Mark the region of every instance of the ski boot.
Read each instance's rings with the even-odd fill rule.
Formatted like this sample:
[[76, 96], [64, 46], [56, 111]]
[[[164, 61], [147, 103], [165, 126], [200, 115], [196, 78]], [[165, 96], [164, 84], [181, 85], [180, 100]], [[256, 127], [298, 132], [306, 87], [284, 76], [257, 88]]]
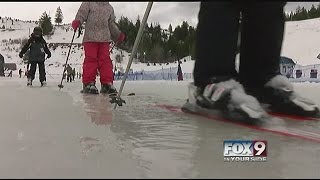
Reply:
[[27, 84], [27, 86], [32, 86], [32, 80], [30, 79], [28, 79]]
[[293, 85], [291, 83], [287, 78], [281, 75], [277, 75], [272, 78], [265, 84], [263, 88], [253, 89], [247, 89], [248, 94], [255, 96], [265, 108], [269, 112], [278, 113], [282, 113], [292, 115], [311, 117], [319, 117], [319, 109], [317, 105], [309, 99], [302, 97], [294, 91]]
[[118, 93], [116, 89], [113, 85], [114, 84], [109, 83], [107, 84], [102, 84], [101, 87], [100, 93], [109, 95], [110, 99], [111, 98], [110, 102], [111, 104], [115, 103], [119, 106], [121, 106], [126, 103], [121, 97], [117, 97]]
[[46, 81], [41, 81], [41, 87], [42, 87], [47, 85]]
[[101, 88], [100, 93], [104, 94], [108, 94], [110, 96], [115, 96], [117, 95], [117, 91], [115, 87], [114, 88], [113, 84], [109, 83], [110, 84], [101, 84]]
[[189, 98], [182, 108], [182, 111], [196, 113], [215, 115], [225, 118], [229, 120], [252, 124], [258, 124], [264, 120], [264, 119], [269, 117], [265, 110], [261, 106], [259, 102], [252, 96], [246, 94], [241, 84], [233, 79], [230, 79], [225, 81], [215, 82], [211, 84], [206, 85], [206, 87], [202, 88], [196, 86], [192, 83], [189, 84]]
[[92, 94], [99, 94], [99, 92], [96, 86], [95, 87], [95, 83], [90, 83], [88, 84], [83, 84], [83, 90], [81, 90], [81, 93]]

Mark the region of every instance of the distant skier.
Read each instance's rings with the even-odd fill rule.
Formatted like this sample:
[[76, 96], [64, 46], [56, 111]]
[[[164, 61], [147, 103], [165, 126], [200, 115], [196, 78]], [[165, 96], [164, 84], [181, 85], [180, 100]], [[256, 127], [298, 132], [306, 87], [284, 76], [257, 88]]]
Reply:
[[[223, 2], [210, 2], [201, 2], [197, 29], [195, 54], [196, 58], [194, 70], [194, 85], [192, 82], [189, 87], [189, 103], [193, 103], [200, 108], [220, 110], [225, 116], [242, 120], [255, 120], [268, 116], [265, 110], [259, 103], [269, 104], [270, 111], [295, 115], [310, 116], [317, 114], [319, 110], [315, 103], [301, 97], [294, 91], [293, 86], [286, 77], [280, 75], [279, 66], [280, 55], [283, 37], [285, 20], [283, 10], [285, 2], [249, 2], [243, 3], [227, 1]], [[235, 60], [239, 27], [240, 12], [242, 16], [241, 23], [240, 67], [238, 73], [235, 69]]]
[[19, 76], [21, 79], [22, 75], [22, 71], [20, 67], [19, 72]]
[[70, 65], [68, 64], [66, 68], [67, 74], [67, 82], [72, 82], [72, 75], [73, 71]]
[[183, 75], [181, 67], [180, 63], [181, 64], [179, 61], [177, 73], [178, 79], [178, 81], [183, 81]]
[[45, 54], [47, 54], [47, 58], [51, 58], [51, 53], [48, 48], [47, 44], [42, 35], [42, 31], [41, 27], [35, 27], [32, 34], [28, 41], [24, 46], [19, 54], [19, 58], [23, 58], [23, 54], [25, 54], [26, 53], [28, 49], [30, 49], [29, 60], [29, 62], [31, 65], [30, 69], [28, 73], [28, 81], [27, 86], [32, 85], [32, 84], [33, 79], [34, 81], [37, 64], [39, 67], [39, 79], [41, 83], [41, 87], [42, 86], [46, 85], [46, 74], [44, 62], [45, 60]]
[[124, 41], [125, 36], [118, 28], [115, 22], [115, 18], [114, 11], [113, 7], [107, 2], [95, 2], [92, 1], [88, 2], [83, 2], [80, 7], [78, 11], [74, 21], [72, 23], [72, 29], [77, 30], [81, 24], [86, 23], [85, 31], [83, 39], [83, 44], [85, 53], [85, 57], [83, 65], [83, 76], [82, 80], [83, 84], [83, 93], [100, 93], [95, 85], [96, 79], [96, 73], [98, 69], [100, 73], [101, 93], [113, 93], [117, 92], [116, 88], [113, 85], [113, 80], [112, 63], [110, 57], [109, 48], [111, 40], [112, 40], [118, 44]]

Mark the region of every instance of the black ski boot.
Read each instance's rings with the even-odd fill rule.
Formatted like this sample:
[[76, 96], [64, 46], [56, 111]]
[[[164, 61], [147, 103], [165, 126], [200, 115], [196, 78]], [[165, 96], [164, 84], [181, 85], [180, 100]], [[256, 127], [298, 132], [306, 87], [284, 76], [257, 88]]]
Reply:
[[117, 91], [115, 87], [114, 88], [113, 84], [101, 84], [101, 88], [100, 93], [104, 94], [108, 94], [110, 96], [115, 96], [117, 95]]
[[94, 94], [99, 94], [99, 92], [96, 86], [95, 87], [95, 83], [90, 83], [88, 84], [83, 84], [83, 90], [81, 90], [81, 93]]
[[182, 108], [182, 110], [188, 112], [209, 114], [221, 116], [221, 117], [241, 122], [253, 124], [258, 124], [265, 118], [269, 117], [266, 112], [261, 106], [259, 102], [252, 96], [246, 94], [241, 84], [236, 81], [230, 78], [229, 80], [218, 82], [212, 84], [208, 84], [205, 88], [201, 88], [196, 86], [192, 83], [189, 84], [189, 98], [186, 104]]
[[300, 116], [319, 117], [319, 109], [315, 103], [308, 99], [301, 96], [295, 92], [293, 86], [289, 80], [285, 77], [281, 75], [277, 75], [272, 78], [265, 84], [263, 88], [257, 89], [247, 89], [248, 94], [250, 94], [254, 96], [260, 101], [267, 111], [277, 113], [281, 113]]
[[27, 84], [27, 86], [32, 86], [32, 80], [30, 79], [28, 79]]

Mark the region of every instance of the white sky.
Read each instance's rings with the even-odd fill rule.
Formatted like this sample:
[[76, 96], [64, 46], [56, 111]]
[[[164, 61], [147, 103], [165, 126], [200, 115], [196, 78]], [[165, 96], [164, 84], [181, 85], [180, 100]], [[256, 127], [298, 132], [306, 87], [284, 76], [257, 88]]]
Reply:
[[[60, 6], [62, 10], [64, 17], [63, 23], [70, 23], [73, 19], [81, 3], [82, 2], [0, 2], [0, 16], [6, 16], [15, 18], [23, 20], [38, 20], [42, 13], [46, 11], [53, 19], [55, 14], [57, 7]], [[168, 28], [169, 24], [171, 23], [173, 27], [174, 27], [182, 23], [183, 20], [188, 21], [189, 25], [196, 26], [197, 22], [197, 18], [199, 9], [199, 2], [154, 2], [148, 21], [148, 23], [153, 22], [159, 22], [162, 28]], [[148, 2], [109, 2], [114, 7], [116, 16], [118, 19], [121, 15], [127, 17], [134, 22], [136, 21], [138, 14], [142, 20], [142, 18], [146, 7]], [[316, 5], [320, 2], [289, 2], [285, 7], [285, 11], [290, 11], [296, 9], [298, 5], [306, 7], [308, 10], [312, 4]]]

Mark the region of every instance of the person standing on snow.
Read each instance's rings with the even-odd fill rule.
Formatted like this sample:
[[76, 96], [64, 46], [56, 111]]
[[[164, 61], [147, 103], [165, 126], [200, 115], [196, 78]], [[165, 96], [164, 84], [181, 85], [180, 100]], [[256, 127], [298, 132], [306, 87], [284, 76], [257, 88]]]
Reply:
[[41, 87], [42, 86], [46, 85], [46, 77], [44, 61], [45, 61], [45, 54], [47, 54], [47, 58], [51, 58], [51, 53], [48, 48], [47, 44], [42, 35], [42, 31], [41, 27], [35, 27], [32, 34], [28, 41], [22, 49], [18, 56], [23, 59], [23, 55], [28, 51], [26, 50], [30, 49], [29, 58], [29, 62], [31, 66], [29, 71], [28, 72], [28, 82], [27, 86], [32, 85], [32, 84], [33, 79], [34, 81], [37, 64], [39, 67], [39, 72], [40, 76], [39, 79], [41, 83]]
[[180, 61], [179, 60], [178, 65], [177, 75], [178, 77], [178, 81], [183, 81], [183, 75]]
[[98, 69], [100, 73], [100, 78], [101, 88], [100, 93], [105, 93], [109, 94], [118, 92], [113, 85], [113, 69], [109, 51], [111, 39], [118, 44], [124, 41], [125, 35], [120, 31], [115, 23], [115, 16], [113, 7], [107, 2], [83, 2], [80, 7], [76, 15], [75, 19], [72, 23], [72, 29], [77, 30], [81, 24], [85, 23], [85, 31], [83, 39], [83, 43], [85, 55], [83, 66], [82, 82], [83, 84], [83, 93], [92, 93], [97, 94], [99, 92], [95, 84], [96, 80], [96, 75]]
[[22, 71], [20, 67], [19, 72], [19, 76], [21, 79], [22, 75]]
[[66, 68], [67, 76], [67, 82], [72, 82], [72, 69], [70, 65], [68, 64]]
[[[217, 109], [223, 112], [227, 115], [236, 114], [241, 116], [240, 120], [251, 119], [258, 119], [266, 115], [266, 111], [262, 107], [260, 103], [269, 104], [269, 110], [275, 112], [306, 116], [311, 116], [319, 113], [319, 108], [311, 101], [301, 97], [294, 91], [293, 86], [285, 77], [280, 75], [279, 64], [284, 31], [284, 19], [283, 8], [286, 2], [252, 2], [248, 3], [238, 2], [227, 2], [201, 2], [196, 35], [196, 58], [194, 70], [194, 84], [190, 84], [189, 91], [194, 91], [194, 93], [189, 93], [189, 100], [193, 100], [197, 106], [209, 109]], [[240, 13], [241, 19], [240, 64], [238, 73], [235, 68], [235, 60], [239, 27]]]

